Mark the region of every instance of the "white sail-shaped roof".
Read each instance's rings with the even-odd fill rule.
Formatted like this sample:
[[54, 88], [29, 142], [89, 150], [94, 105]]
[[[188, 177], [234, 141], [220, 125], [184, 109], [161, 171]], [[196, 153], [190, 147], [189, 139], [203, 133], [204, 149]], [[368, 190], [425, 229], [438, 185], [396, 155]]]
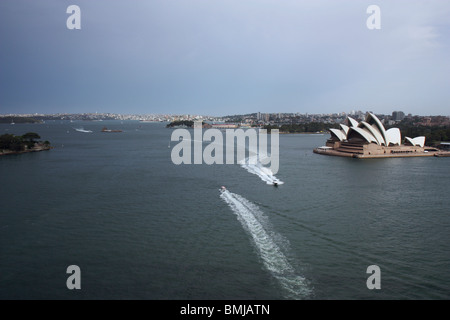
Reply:
[[417, 145], [421, 147], [424, 147], [425, 143], [425, 136], [418, 136], [420, 137], [416, 137], [415, 136], [414, 141], [416, 144]]
[[355, 136], [361, 138], [369, 143], [375, 142], [373, 143], [378, 143], [375, 137], [366, 129], [365, 129], [358, 127], [351, 127], [347, 136], [347, 139], [350, 139]]
[[342, 124], [340, 124], [341, 130], [344, 131], [345, 135], [347, 136], [349, 129], [350, 128], [346, 125]]
[[417, 146], [424, 147], [425, 141], [425, 136], [421, 136], [413, 138], [406, 137], [405, 136], [406, 144], [410, 144], [414, 146]]
[[331, 134], [331, 135], [337, 138], [341, 141], [342, 141], [346, 140], [347, 136], [344, 131], [342, 131], [338, 129], [331, 128], [329, 129]]
[[374, 136], [377, 141], [377, 144], [380, 145], [386, 145], [384, 138], [378, 130], [376, 126], [371, 125], [365, 121], [361, 121], [359, 125], [360, 127], [364, 127], [368, 130], [369, 130], [372, 135]]
[[382, 136], [385, 142], [387, 147], [389, 145], [388, 140], [386, 136], [386, 131], [383, 125], [379, 119], [372, 113], [369, 112], [366, 117], [366, 122], [370, 124], [371, 125], [375, 125], [375, 126], [378, 130]]
[[[330, 129], [331, 135], [342, 141], [349, 140], [352, 138], [358, 138], [369, 143], [375, 143], [379, 145], [383, 145], [387, 147], [393, 145], [401, 145], [401, 131], [397, 128], [392, 128], [387, 131], [382, 123], [374, 114], [369, 112], [366, 117], [366, 120], [359, 123], [351, 117], [347, 117], [349, 126], [340, 123], [341, 130], [337, 129]], [[406, 137], [406, 143], [416, 146], [424, 146], [425, 141], [425, 137], [420, 137], [412, 138]]]
[[392, 145], [400, 145], [401, 143], [401, 133], [399, 129], [397, 128], [390, 128], [392, 129], [388, 129], [385, 134], [386, 134], [386, 142], [387, 146]]
[[348, 121], [350, 127], [356, 127], [358, 126], [358, 122], [354, 119], [350, 117], [347, 117]]

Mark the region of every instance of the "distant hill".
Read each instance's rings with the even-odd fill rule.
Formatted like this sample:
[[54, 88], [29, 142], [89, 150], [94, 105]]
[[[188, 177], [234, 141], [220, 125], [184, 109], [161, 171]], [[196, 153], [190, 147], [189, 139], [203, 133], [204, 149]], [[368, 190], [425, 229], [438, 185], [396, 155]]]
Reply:
[[0, 116], [0, 123], [39, 123], [42, 121], [29, 117], [13, 117], [9, 116], [3, 117]]

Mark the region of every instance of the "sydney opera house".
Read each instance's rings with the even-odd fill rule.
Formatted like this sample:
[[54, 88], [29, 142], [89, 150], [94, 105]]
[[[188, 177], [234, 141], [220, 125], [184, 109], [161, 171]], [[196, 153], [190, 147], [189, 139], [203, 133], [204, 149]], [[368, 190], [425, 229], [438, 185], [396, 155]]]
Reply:
[[368, 113], [365, 120], [358, 123], [355, 119], [348, 117], [347, 124], [340, 124], [340, 129], [329, 129], [331, 136], [327, 141], [325, 146], [314, 149], [315, 153], [330, 155], [360, 158], [402, 157], [415, 156], [434, 156], [440, 150], [425, 146], [425, 137], [421, 136], [413, 138], [406, 137], [402, 145], [401, 131], [397, 128], [391, 128], [387, 130], [379, 119], [372, 113]]

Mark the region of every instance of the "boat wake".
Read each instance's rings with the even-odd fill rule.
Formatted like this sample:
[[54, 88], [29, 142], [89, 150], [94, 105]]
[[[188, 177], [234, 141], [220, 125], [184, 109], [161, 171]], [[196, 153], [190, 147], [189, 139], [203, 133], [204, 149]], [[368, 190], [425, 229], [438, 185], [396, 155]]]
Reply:
[[278, 281], [282, 288], [285, 298], [290, 299], [302, 299], [308, 297], [312, 291], [309, 287], [306, 280], [303, 276], [297, 274], [296, 271], [289, 262], [281, 247], [277, 245], [282, 237], [274, 232], [271, 226], [262, 212], [259, 207], [242, 197], [229, 191], [222, 187], [220, 196], [230, 207], [235, 214], [245, 230], [249, 233], [265, 267], [274, 278]]
[[92, 133], [92, 131], [90, 130], [86, 130], [82, 128], [75, 128], [73, 129], [79, 132], [88, 133]]
[[284, 184], [284, 182], [278, 179], [269, 168], [263, 166], [257, 156], [256, 154], [255, 156], [249, 157], [241, 161], [240, 162], [239, 164], [249, 172], [258, 176], [269, 185], [279, 185]]

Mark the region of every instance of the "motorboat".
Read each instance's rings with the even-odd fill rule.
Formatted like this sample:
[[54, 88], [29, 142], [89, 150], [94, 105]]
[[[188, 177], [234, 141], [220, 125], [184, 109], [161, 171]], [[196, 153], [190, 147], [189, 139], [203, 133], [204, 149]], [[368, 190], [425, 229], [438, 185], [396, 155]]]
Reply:
[[82, 128], [74, 128], [76, 131], [86, 133], [92, 133], [92, 131], [90, 130], [86, 130]]

